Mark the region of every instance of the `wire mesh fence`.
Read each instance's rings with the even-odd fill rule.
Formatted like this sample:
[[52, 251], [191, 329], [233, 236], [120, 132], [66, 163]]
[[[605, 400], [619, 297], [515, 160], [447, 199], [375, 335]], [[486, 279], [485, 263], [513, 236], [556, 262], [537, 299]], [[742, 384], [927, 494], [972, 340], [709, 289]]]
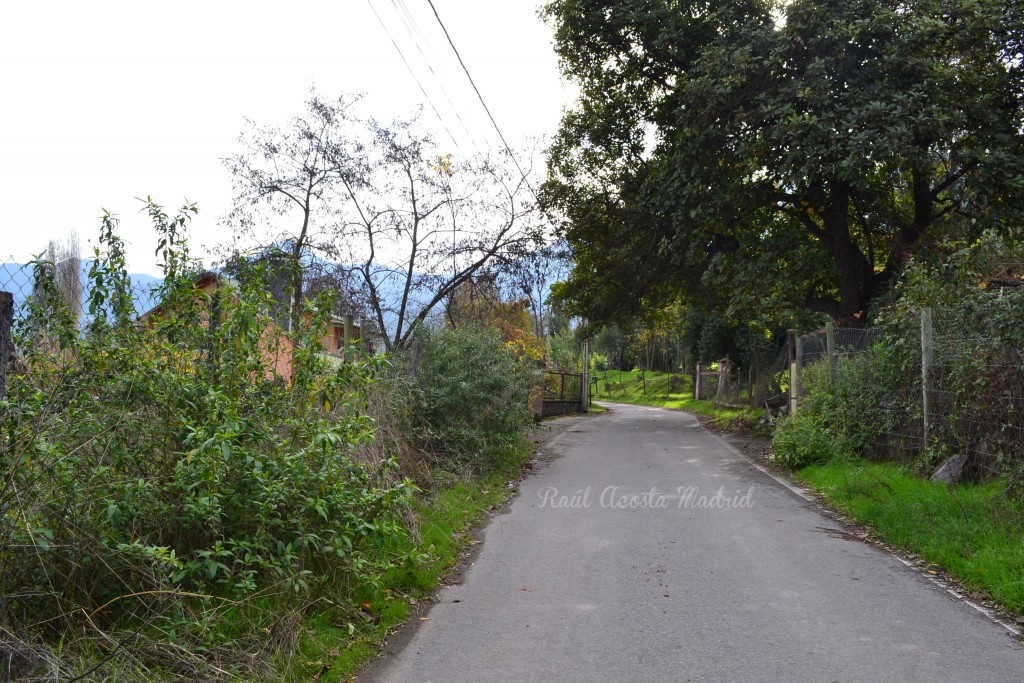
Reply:
[[874, 455], [899, 461], [937, 464], [955, 455], [965, 456], [965, 475], [984, 478], [1021, 470], [1024, 465], [1024, 297], [1017, 294], [984, 298], [945, 308], [925, 309], [878, 327], [819, 330], [799, 336], [797, 399], [810, 398], [822, 382], [839, 383], [847, 388], [834, 393], [846, 400], [863, 404], [850, 414], [866, 424], [847, 426], [869, 436], [867, 440]]
[[[61, 295], [78, 317], [83, 326], [89, 322], [90, 316], [87, 303], [89, 294], [89, 273], [91, 261], [74, 260], [42, 266], [50, 268], [58, 283]], [[13, 260], [0, 261], [0, 291], [10, 292], [13, 296], [16, 321], [23, 320], [27, 314], [27, 307], [37, 290], [36, 279], [36, 265], [32, 263], [19, 263]], [[139, 317], [159, 304], [159, 291], [160, 279], [142, 274], [130, 275], [133, 304], [136, 313]]]
[[544, 371], [545, 400], [576, 401], [581, 401], [582, 374], [550, 371]]

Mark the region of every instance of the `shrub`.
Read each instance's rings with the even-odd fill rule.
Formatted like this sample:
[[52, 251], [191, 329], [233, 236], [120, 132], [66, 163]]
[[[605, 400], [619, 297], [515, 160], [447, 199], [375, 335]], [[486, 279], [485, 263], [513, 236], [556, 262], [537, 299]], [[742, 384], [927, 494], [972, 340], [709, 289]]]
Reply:
[[[410, 485], [392, 476], [393, 461], [371, 467], [352, 458], [372, 437], [373, 423], [365, 416], [365, 400], [376, 362], [333, 363], [319, 351], [329, 309], [325, 300], [311, 306], [289, 334], [270, 322], [271, 299], [260, 271], [247, 272], [205, 296], [195, 286], [197, 271], [183, 238], [186, 214], [171, 218], [151, 202], [148, 208], [161, 238], [164, 273], [159, 309], [137, 322], [120, 241], [108, 215], [90, 276], [87, 319], [83, 329], [57, 294], [50, 269], [39, 263], [34, 299], [17, 338], [26, 371], [11, 378], [0, 418], [0, 628], [31, 643], [38, 634], [131, 626], [135, 635], [162, 638], [201, 652], [223, 637], [213, 625], [224, 606], [261, 592], [308, 594], [333, 583], [369, 581], [388, 561], [377, 549], [401, 530], [400, 519], [408, 503]], [[278, 375], [271, 360], [281, 354], [290, 356], [290, 376]]]
[[853, 454], [854, 450], [849, 440], [842, 434], [828, 428], [817, 417], [797, 413], [799, 415], [781, 420], [772, 435], [772, 450], [776, 461], [783, 466], [792, 469], [798, 469], [808, 465], [824, 463], [838, 457], [847, 457]]
[[521, 449], [523, 428], [530, 420], [528, 400], [529, 370], [527, 363], [505, 344], [495, 330], [479, 327], [463, 327], [436, 331], [425, 330], [420, 337], [422, 353], [417, 379], [421, 437], [433, 465], [447, 469], [485, 472], [504, 465], [509, 457]]
[[801, 384], [805, 395], [797, 414], [780, 422], [773, 435], [772, 446], [776, 459], [785, 466], [793, 468], [824, 462], [837, 457], [844, 458], [866, 455], [881, 443], [898, 418], [894, 402], [898, 395], [897, 390], [906, 374], [903, 345], [893, 338], [876, 346], [867, 353], [837, 359], [836, 380], [831, 381], [827, 361], [806, 366], [801, 374]]

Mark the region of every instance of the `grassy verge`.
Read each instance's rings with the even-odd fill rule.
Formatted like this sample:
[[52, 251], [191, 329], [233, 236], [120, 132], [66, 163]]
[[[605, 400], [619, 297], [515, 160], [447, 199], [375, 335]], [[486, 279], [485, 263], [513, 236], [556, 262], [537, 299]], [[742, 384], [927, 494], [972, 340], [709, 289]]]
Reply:
[[593, 373], [597, 380], [597, 387], [592, 398], [596, 400], [669, 408], [688, 411], [710, 418], [716, 426], [739, 431], [750, 431], [764, 416], [763, 408], [731, 408], [721, 406], [711, 401], [701, 401], [693, 398], [692, 376], [673, 374], [671, 382], [668, 373], [653, 371], [642, 373], [638, 370], [628, 371], [608, 370], [610, 371]]
[[[524, 444], [514, 456], [506, 459], [507, 465], [485, 477], [460, 480], [416, 502], [414, 512], [418, 525], [420, 561], [395, 568], [381, 578], [379, 585], [359, 589], [354, 600], [348, 599], [359, 608], [329, 606], [313, 609], [304, 623], [304, 631], [295, 660], [281, 665], [283, 679], [297, 681], [317, 680], [324, 683], [347, 681], [375, 656], [382, 641], [416, 611], [417, 604], [430, 596], [439, 588], [444, 577], [458, 565], [463, 552], [472, 540], [471, 530], [482, 521], [487, 512], [503, 504], [511, 494], [506, 483], [517, 476], [530, 452]], [[416, 547], [416, 541], [410, 536], [399, 540], [396, 546], [385, 551], [407, 551]]]
[[922, 479], [892, 465], [853, 461], [806, 467], [797, 473], [798, 478], [816, 488], [832, 503], [858, 521], [873, 526], [888, 543], [916, 554], [940, 567], [970, 589], [984, 591], [1009, 610], [1024, 613], [1024, 504], [1006, 498], [1003, 483], [951, 486]]

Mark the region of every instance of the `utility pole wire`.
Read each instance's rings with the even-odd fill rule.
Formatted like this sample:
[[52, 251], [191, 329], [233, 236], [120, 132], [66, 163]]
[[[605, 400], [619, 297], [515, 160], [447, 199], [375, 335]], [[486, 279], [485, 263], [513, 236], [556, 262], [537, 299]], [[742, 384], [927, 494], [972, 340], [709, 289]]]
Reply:
[[440, 17], [433, 0], [427, 0], [434, 14], [471, 85], [505, 148], [508, 153], [549, 224], [553, 227], [554, 223], [541, 203], [537, 194], [506, 140], [467, 67], [452, 39], [445, 25]]
[[430, 59], [424, 50], [422, 44], [426, 45], [430, 53], [437, 59], [437, 54], [432, 48], [429, 40], [420, 28], [415, 18], [409, 9], [404, 0], [391, 0], [394, 6], [427, 67], [466, 135], [468, 140], [472, 143], [478, 154], [483, 155], [482, 151], [460, 115], [459, 111], [449, 95], [440, 76], [435, 70]]
[[372, 0], [367, 0], [368, 4], [397, 51], [410, 74], [418, 85], [427, 102], [432, 109], [448, 135], [457, 148], [461, 150], [459, 143], [452, 134], [443, 118], [409, 63], [394, 37], [389, 30], [377, 10], [374, 6]]

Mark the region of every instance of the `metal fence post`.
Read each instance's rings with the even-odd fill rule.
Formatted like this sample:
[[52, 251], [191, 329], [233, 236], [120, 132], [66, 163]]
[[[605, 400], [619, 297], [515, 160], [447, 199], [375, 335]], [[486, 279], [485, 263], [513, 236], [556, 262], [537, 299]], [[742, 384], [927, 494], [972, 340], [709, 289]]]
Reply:
[[921, 356], [922, 390], [923, 429], [924, 445], [926, 449], [930, 442], [930, 416], [931, 408], [930, 404], [931, 382], [930, 371], [933, 361], [933, 328], [932, 309], [927, 308], [921, 310]]
[[11, 346], [11, 329], [13, 321], [14, 305], [12, 292], [0, 292], [0, 401], [5, 397], [6, 373]]

